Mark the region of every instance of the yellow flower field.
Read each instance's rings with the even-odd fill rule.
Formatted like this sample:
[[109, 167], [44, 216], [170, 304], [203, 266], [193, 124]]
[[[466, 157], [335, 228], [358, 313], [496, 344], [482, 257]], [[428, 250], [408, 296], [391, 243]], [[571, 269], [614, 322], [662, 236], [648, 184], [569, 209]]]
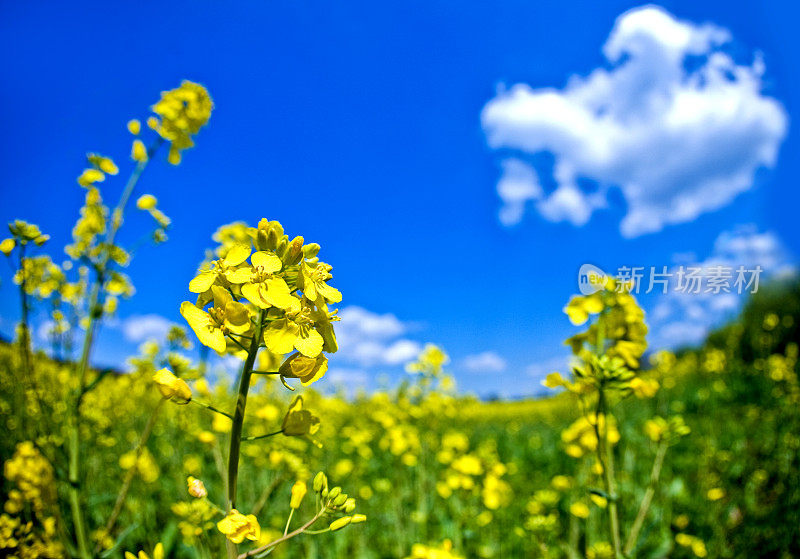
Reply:
[[[398, 386], [352, 396], [326, 391], [329, 362], [336, 360], [337, 305], [348, 297], [337, 289], [322, 239], [307, 240], [267, 217], [256, 223], [219, 224], [208, 254], [197, 254], [198, 274], [182, 279], [187, 299], [173, 303], [186, 323], [175, 324], [164, 339], [151, 340], [119, 367], [99, 370], [90, 366], [97, 330], [134, 291], [134, 280], [123, 273], [135, 252], [117, 242], [128, 212], [146, 212], [152, 217], [151, 244], [165, 243], [172, 223], [158, 205], [158, 192], [143, 192], [139, 180], [150, 165], [179, 164], [214, 120], [212, 97], [201, 84], [185, 81], [156, 100], [148, 119], [128, 121], [132, 157], [125, 163], [91, 152], [76, 182], [86, 196], [62, 265], [43, 225], [14, 221], [0, 249], [15, 270], [13, 290], [23, 310], [15, 339], [0, 344], [0, 457], [3, 467], [0, 555], [21, 558], [235, 558], [260, 557], [454, 559], [458, 558], [783, 557], [800, 556], [800, 384], [798, 380], [799, 284], [775, 282], [754, 296], [739, 319], [712, 333], [701, 347], [674, 352], [648, 352], [646, 316], [626, 284], [609, 280], [599, 292], [565, 301], [564, 317], [582, 330], [565, 341], [574, 355], [572, 370], [553, 371], [544, 382], [553, 395], [540, 399], [485, 401], [460, 393], [448, 370], [447, 350], [429, 344], [407, 368], [409, 375]], [[29, 311], [35, 307], [49, 314], [52, 348], [33, 346]], [[237, 378], [209, 375], [209, 351], [238, 360]], [[130, 175], [114, 207], [105, 200], [104, 185]]]

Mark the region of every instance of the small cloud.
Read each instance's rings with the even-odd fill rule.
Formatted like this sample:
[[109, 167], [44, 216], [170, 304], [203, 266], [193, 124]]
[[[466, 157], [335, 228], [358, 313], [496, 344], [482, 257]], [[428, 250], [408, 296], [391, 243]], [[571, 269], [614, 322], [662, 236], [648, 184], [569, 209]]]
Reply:
[[462, 367], [467, 371], [474, 373], [500, 373], [507, 369], [507, 361], [493, 351], [486, 351], [484, 352], [467, 356], [462, 361]]
[[383, 365], [394, 366], [408, 362], [418, 355], [422, 348], [421, 344], [403, 336], [411, 329], [411, 325], [400, 320], [392, 313], [379, 314], [357, 306], [347, 306], [338, 313], [342, 320], [335, 325], [337, 339], [340, 349], [336, 356], [344, 361], [356, 364], [361, 367], [370, 367]]
[[156, 314], [147, 314], [145, 315], [133, 315], [123, 320], [121, 326], [124, 338], [130, 342], [139, 343], [152, 338], [160, 340], [166, 337], [172, 324], [168, 319]]
[[[534, 207], [545, 220], [583, 226], [595, 211], [607, 206], [609, 190], [619, 188], [628, 210], [619, 227], [627, 238], [658, 231], [668, 225], [689, 222], [702, 214], [720, 209], [752, 186], [757, 170], [774, 166], [788, 126], [787, 112], [779, 101], [763, 94], [765, 64], [758, 53], [746, 64], [731, 57], [731, 33], [713, 24], [698, 24], [678, 19], [658, 6], [647, 6], [627, 11], [618, 18], [601, 51], [607, 62], [585, 76], [570, 76], [564, 88], [532, 88], [524, 83], [502, 88], [484, 108], [480, 119], [489, 145], [501, 158], [501, 175], [496, 188], [502, 203], [498, 218], [506, 227], [520, 222], [527, 206]], [[540, 185], [553, 182], [556, 186], [548, 193]]]
[[329, 370], [326, 374], [326, 378], [333, 384], [340, 385], [344, 385], [350, 388], [363, 388], [368, 386], [371, 377], [368, 372], [362, 369], [348, 368], [343, 368], [337, 367]]
[[[741, 294], [734, 286], [738, 269], [743, 266], [746, 272], [760, 267], [762, 271], [758, 276], [759, 287], [768, 279], [797, 274], [797, 266], [779, 238], [772, 232], [759, 232], [755, 225], [749, 223], [724, 232], [718, 236], [708, 257], [701, 261], [687, 262], [685, 258], [673, 256], [673, 261], [681, 263], [668, 271], [673, 276], [667, 293], [660, 294], [648, 318], [651, 325], [651, 345], [657, 348], [664, 347], [673, 348], [681, 345], [700, 343], [712, 328], [719, 325], [727, 318], [733, 317], [746, 299], [750, 289], [743, 289]], [[681, 266], [685, 269], [698, 268], [704, 271], [720, 267], [731, 272], [729, 292], [707, 292], [704, 287], [697, 293], [679, 292], [675, 290], [677, 271]]]

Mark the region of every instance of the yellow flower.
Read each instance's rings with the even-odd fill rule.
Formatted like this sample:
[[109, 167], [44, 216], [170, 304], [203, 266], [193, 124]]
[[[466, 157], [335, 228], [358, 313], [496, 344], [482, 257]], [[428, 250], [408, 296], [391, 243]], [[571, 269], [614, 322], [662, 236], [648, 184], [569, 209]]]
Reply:
[[708, 490], [707, 495], [708, 500], [712, 501], [716, 501], [722, 499], [725, 495], [725, 491], [721, 488], [713, 488]]
[[279, 373], [286, 378], [299, 378], [304, 387], [322, 378], [325, 374], [328, 368], [328, 359], [321, 353], [315, 358], [310, 358], [305, 356], [300, 353], [295, 353], [286, 359], [279, 369]]
[[299, 436], [312, 435], [318, 431], [320, 424], [320, 419], [307, 410], [303, 409], [303, 396], [297, 395], [291, 404], [284, 418], [281, 428], [284, 435], [289, 436]]
[[80, 185], [84, 187], [87, 187], [98, 182], [101, 182], [105, 180], [105, 175], [102, 171], [93, 168], [89, 168], [84, 170], [77, 180]]
[[646, 421], [644, 427], [645, 434], [654, 442], [660, 441], [668, 431], [668, 425], [665, 419], [657, 416]]
[[308, 299], [314, 301], [319, 305], [325, 302], [336, 303], [341, 302], [342, 298], [342, 293], [327, 284], [327, 280], [333, 278], [329, 271], [333, 268], [328, 264], [321, 262], [316, 258], [312, 258], [303, 261], [300, 266], [300, 274], [298, 278], [298, 287]]
[[137, 119], [131, 119], [127, 124], [127, 128], [130, 133], [134, 135], [139, 135], [141, 128], [141, 122]]
[[220, 353], [224, 353], [227, 346], [225, 337], [227, 333], [244, 334], [251, 328], [249, 312], [246, 306], [233, 300], [230, 294], [224, 289], [218, 286], [211, 286], [214, 299], [214, 306], [207, 312], [186, 300], [181, 304], [180, 311], [197, 336], [200, 342]]
[[217, 523], [217, 528], [223, 534], [233, 543], [239, 544], [246, 538], [252, 541], [258, 541], [262, 532], [255, 515], [242, 515], [237, 509], [232, 509], [225, 517]]
[[659, 383], [654, 379], [643, 379], [639, 377], [635, 377], [630, 381], [629, 385], [633, 393], [636, 397], [641, 399], [653, 397], [659, 389]]
[[145, 194], [138, 198], [136, 204], [137, 208], [141, 210], [150, 210], [156, 207], [157, 203], [157, 198], [149, 194]]
[[245, 266], [227, 272], [225, 276], [231, 283], [242, 284], [241, 288], [242, 294], [246, 299], [258, 307], [264, 309], [271, 307], [286, 309], [297, 303], [297, 299], [290, 294], [290, 290], [284, 279], [273, 275], [280, 271], [283, 265], [280, 258], [276, 254], [266, 251], [256, 251], [250, 258], [251, 264], [249, 268]]
[[188, 491], [190, 495], [196, 498], [203, 498], [207, 496], [207, 491], [202, 480], [197, 479], [193, 477], [189, 476], [187, 480]]
[[286, 312], [284, 318], [272, 321], [264, 332], [264, 341], [269, 350], [279, 354], [287, 354], [296, 349], [307, 357], [314, 358], [318, 356], [323, 349], [324, 339], [314, 327], [315, 325], [311, 307], [293, 298], [293, 304]]
[[115, 163], [110, 158], [99, 155], [100, 154], [89, 153], [87, 156], [89, 163], [96, 168], [105, 173], [110, 175], [114, 175], [118, 174], [119, 170]]
[[588, 518], [590, 513], [589, 507], [585, 503], [581, 502], [575, 502], [570, 507], [570, 512], [573, 516], [584, 519]]
[[0, 242], [0, 251], [7, 256], [12, 252], [16, 245], [16, 241], [12, 238], [8, 238]]
[[191, 390], [185, 381], [177, 377], [167, 368], [162, 368], [154, 374], [153, 379], [157, 386], [163, 397], [174, 401], [183, 404], [187, 403], [191, 400], [192, 396]]
[[146, 162], [148, 159], [148, 155], [147, 150], [143, 142], [139, 139], [135, 139], [132, 144], [131, 158], [135, 161], [142, 163]]
[[197, 436], [199, 441], [206, 444], [211, 444], [215, 442], [216, 436], [212, 432], [206, 430], [200, 431]]
[[[162, 543], [158, 543], [155, 547], [153, 552], [152, 559], [163, 559], [164, 555], [164, 551]], [[125, 551], [125, 559], [151, 559], [144, 551], [138, 551], [138, 557], [132, 553]]]
[[302, 501], [307, 492], [307, 488], [306, 483], [298, 480], [293, 485], [291, 489], [291, 493], [290, 508], [295, 509], [299, 508]]
[[[189, 282], [189, 290], [194, 293], [202, 294], [210, 290], [212, 285], [220, 278], [230, 281], [228, 276], [239, 266], [244, 263], [250, 254], [251, 248], [249, 243], [237, 243], [230, 247], [225, 256], [213, 262], [211, 269], [202, 271], [194, 278]], [[233, 281], [233, 283], [242, 283]]]
[[592, 494], [591, 493], [590, 498], [594, 504], [601, 508], [606, 508], [608, 503], [607, 499], [606, 498], [596, 494]]
[[161, 93], [161, 98], [152, 108], [153, 112], [161, 117], [160, 121], [154, 118], [148, 119], [148, 123], [161, 137], [170, 142], [170, 149], [168, 159], [171, 164], [179, 164], [181, 157], [181, 151], [193, 146], [192, 136], [198, 133], [199, 129], [208, 122], [213, 107], [213, 103], [206, 89], [202, 85], [184, 80], [179, 88]]
[[564, 310], [571, 322], [577, 326], [585, 323], [588, 319], [590, 314], [596, 314], [601, 312], [604, 308], [602, 300], [598, 293], [585, 297], [573, 296]]

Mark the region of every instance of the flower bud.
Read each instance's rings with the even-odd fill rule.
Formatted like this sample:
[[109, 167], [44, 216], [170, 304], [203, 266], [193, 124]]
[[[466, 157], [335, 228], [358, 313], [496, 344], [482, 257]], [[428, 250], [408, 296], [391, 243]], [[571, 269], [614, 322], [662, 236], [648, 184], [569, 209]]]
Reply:
[[16, 245], [16, 241], [12, 238], [8, 238], [0, 242], [0, 251], [8, 257]]
[[321, 248], [319, 244], [315, 243], [311, 243], [302, 247], [302, 251], [305, 258], [312, 258], [316, 256], [319, 252]]
[[321, 492], [322, 488], [327, 486], [327, 479], [325, 474], [320, 471], [315, 477], [313, 481], [312, 487], [314, 492]]
[[203, 498], [207, 496], [207, 491], [202, 481], [190, 476], [187, 480], [188, 491], [190, 495], [196, 498]]
[[343, 508], [346, 513], [351, 513], [355, 510], [356, 506], [356, 501], [352, 498], [348, 498], [345, 502]]
[[340, 507], [340, 506], [344, 505], [348, 498], [348, 495], [345, 493], [341, 493], [333, 499], [332, 505], [336, 507]]
[[352, 516], [351, 523], [354, 524], [361, 523], [366, 521], [367, 519], [366, 515], [362, 514], [355, 514]]
[[298, 480], [294, 484], [292, 487], [291, 492], [290, 508], [295, 509], [299, 508], [302, 501], [307, 491], [306, 483]]
[[331, 501], [332, 500], [336, 499], [341, 493], [341, 487], [337, 486], [330, 490], [329, 494], [328, 492], [328, 497]]
[[345, 527], [351, 523], [353, 517], [345, 516], [338, 519], [331, 523], [329, 527], [331, 531], [336, 531]]

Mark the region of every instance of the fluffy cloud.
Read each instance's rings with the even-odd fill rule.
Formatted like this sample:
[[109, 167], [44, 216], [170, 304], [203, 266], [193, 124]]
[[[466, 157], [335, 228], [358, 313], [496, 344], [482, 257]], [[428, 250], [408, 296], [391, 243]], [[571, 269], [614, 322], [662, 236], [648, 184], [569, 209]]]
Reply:
[[[745, 225], [720, 234], [716, 240], [711, 254], [703, 261], [689, 260], [687, 255], [676, 255], [676, 266], [683, 266], [687, 270], [691, 267], [698, 267], [706, 270], [719, 266], [730, 268], [733, 274], [729, 293], [715, 293], [711, 292], [691, 293], [678, 292], [673, 289], [659, 296], [655, 306], [648, 316], [652, 332], [650, 342], [653, 347], [673, 347], [700, 342], [709, 330], [737, 312], [746, 298], [746, 293], [740, 294], [733, 284], [736, 278], [736, 269], [743, 265], [747, 271], [760, 266], [763, 270], [759, 276], [759, 286], [767, 279], [793, 274], [797, 271], [792, 259], [778, 237], [773, 232], [759, 232], [754, 225]], [[669, 271], [675, 273], [676, 267]]]
[[126, 340], [137, 343], [142, 342], [150, 338], [161, 339], [165, 338], [172, 323], [164, 317], [154, 314], [147, 314], [145, 315], [133, 315], [122, 321], [122, 332]]
[[507, 361], [494, 352], [490, 351], [480, 353], [467, 356], [463, 359], [461, 365], [467, 371], [473, 373], [499, 373], [507, 369]]
[[[698, 25], [677, 19], [660, 7], [649, 6], [628, 11], [618, 18], [602, 50], [609, 66], [598, 68], [585, 77], [572, 76], [563, 89], [545, 88], [535, 89], [520, 83], [500, 92], [483, 108], [482, 123], [489, 145], [501, 155], [502, 174], [496, 188], [503, 203], [499, 216], [502, 223], [511, 226], [522, 219], [526, 205], [533, 205], [546, 220], [585, 224], [595, 210], [606, 207], [609, 188], [619, 188], [628, 207], [620, 226], [623, 235], [630, 237], [660, 230], [666, 225], [690, 221], [703, 213], [717, 210], [751, 187], [757, 169], [773, 166], [787, 127], [787, 117], [781, 103], [762, 94], [764, 65], [759, 55], [749, 64], [739, 64], [723, 49], [732, 39], [727, 31], [711, 24]], [[546, 194], [539, 183], [550, 173], [556, 189]], [[552, 155], [552, 170], [539, 163], [542, 152]]]
[[349, 306], [338, 312], [342, 320], [334, 325], [340, 350], [336, 358], [365, 367], [384, 365], [391, 366], [403, 364], [417, 356], [422, 346], [416, 341], [402, 337], [409, 329], [409, 325], [402, 322], [393, 314], [377, 314], [357, 306]]

